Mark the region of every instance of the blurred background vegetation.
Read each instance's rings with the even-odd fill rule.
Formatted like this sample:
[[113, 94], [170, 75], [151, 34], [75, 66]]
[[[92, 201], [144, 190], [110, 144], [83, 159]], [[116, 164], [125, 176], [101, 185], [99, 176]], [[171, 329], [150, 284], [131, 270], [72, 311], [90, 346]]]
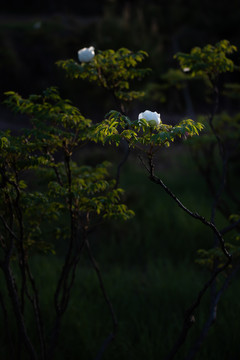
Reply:
[[[66, 79], [64, 72], [55, 65], [57, 60], [72, 58], [77, 61], [77, 50], [83, 47], [94, 46], [97, 50], [125, 48], [148, 51], [149, 55], [145, 65], [152, 68], [151, 75], [135, 87], [146, 91], [146, 96], [141, 102], [132, 103], [129, 112], [133, 119], [139, 112], [147, 109], [160, 112], [163, 123], [175, 122], [185, 116], [208, 113], [211, 104], [205, 101], [208, 96], [202, 80], [191, 81], [187, 86], [179, 86], [179, 81], [167, 73], [169, 69], [179, 67], [172, 56], [178, 51], [188, 52], [192, 48], [225, 39], [240, 48], [240, 6], [238, 0], [231, 0], [226, 3], [194, 0], [152, 1], [122, 1], [114, 0], [77, 2], [62, 0], [34, 2], [27, 0], [23, 3], [9, 0], [1, 4], [0, 25], [0, 98], [4, 100], [3, 91], [13, 90], [24, 96], [39, 92], [52, 85], [59, 87], [62, 96], [71, 99], [84, 115], [99, 122], [109, 110], [117, 107], [107, 92], [88, 82]], [[96, 257], [103, 272], [103, 277], [119, 321], [119, 331], [117, 337], [107, 350], [103, 359], [161, 359], [169, 351], [181, 328], [183, 315], [210, 273], [195, 263], [197, 249], [211, 247], [213, 242], [211, 233], [202, 225], [181, 212], [165, 194], [148, 180], [136, 157], [132, 154], [122, 171], [120, 184], [126, 191], [126, 201], [136, 214], [134, 219], [125, 224], [109, 223], [92, 235], [92, 240]], [[111, 319], [99, 289], [96, 277], [86, 257], [80, 265], [73, 297], [67, 314], [57, 355], [57, 359], [77, 359], [94, 359], [102, 343], [111, 330]], [[163, 150], [159, 156], [158, 171], [169, 186], [191, 208], [209, 218], [212, 200], [204, 180], [199, 175], [186, 144], [175, 144], [172, 148]], [[240, 352], [238, 336], [240, 329], [236, 316], [240, 310], [239, 299], [240, 291], [236, 278], [220, 303], [218, 319], [196, 359], [237, 359]], [[56, 280], [59, 263], [63, 255], [62, 244], [57, 244], [59, 255], [47, 257], [36, 256], [33, 260], [36, 275], [42, 287], [41, 299], [45, 314], [48, 314], [52, 300], [52, 282]], [[79, 161], [94, 164], [107, 159], [117, 164], [123, 155], [113, 148], [102, 149], [92, 146], [80, 153]], [[196, 338], [208, 314], [209, 298], [207, 294], [203, 305], [198, 312], [196, 325], [177, 359], [183, 359], [192, 341]], [[12, 115], [2, 103], [0, 109], [0, 129], [12, 128], [17, 130], [27, 124], [27, 119]], [[221, 97], [220, 110], [225, 109], [234, 114], [239, 111], [239, 99]], [[224, 82], [240, 81], [239, 73], [224, 76]], [[225, 224], [223, 218], [218, 215], [217, 224], [221, 229]], [[5, 351], [3, 342], [1, 342], [0, 353]], [[234, 59], [239, 65], [239, 52]], [[116, 170], [113, 166], [113, 176]]]
[[[163, 76], [170, 68], [177, 67], [177, 63], [172, 56], [178, 51], [188, 52], [193, 46], [202, 46], [209, 42], [213, 44], [222, 39], [228, 39], [232, 44], [239, 45], [239, 29], [240, 9], [238, 1], [230, 0], [227, 7], [222, 3], [192, 0], [191, 2], [186, 0], [160, 1], [120, 1], [114, 0], [77, 2], [42, 1], [38, 4], [28, 1], [23, 5], [16, 1], [9, 1], [4, 3], [1, 8], [0, 23], [0, 57], [1, 99], [4, 91], [11, 90], [17, 91], [25, 96], [33, 92], [40, 92], [48, 86], [56, 85], [61, 89], [62, 95], [68, 97], [76, 103], [84, 114], [101, 119], [112, 104], [110, 99], [100, 90], [84, 82], [66, 80], [65, 75], [55, 64], [56, 60], [72, 58], [77, 60], [77, 49], [92, 45], [102, 50], [111, 48], [115, 50], [121, 47], [125, 47], [135, 51], [141, 49], [147, 51], [150, 56], [146, 65], [153, 69], [152, 74], [141, 87], [147, 90], [147, 98], [140, 108], [155, 106], [161, 109], [161, 113], [184, 114], [186, 110], [186, 96], [176, 88], [173, 79], [170, 88], [165, 86], [167, 80]], [[202, 84], [194, 82], [191, 86], [191, 96], [195, 102], [196, 110], [200, 112], [203, 99]], [[90, 106], [89, 97], [94, 98], [94, 105]]]

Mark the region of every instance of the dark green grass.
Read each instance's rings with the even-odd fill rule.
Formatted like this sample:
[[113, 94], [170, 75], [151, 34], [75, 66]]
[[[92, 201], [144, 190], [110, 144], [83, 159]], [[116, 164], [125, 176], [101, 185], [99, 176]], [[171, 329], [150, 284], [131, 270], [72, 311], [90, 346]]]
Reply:
[[[103, 359], [110, 360], [146, 360], [163, 359], [173, 345], [181, 329], [184, 313], [193, 301], [210, 274], [195, 263], [197, 248], [211, 248], [213, 241], [213, 234], [206, 226], [184, 213], [164, 192], [160, 187], [150, 182], [145, 171], [140, 165], [132, 154], [122, 171], [120, 186], [126, 189], [126, 202], [136, 213], [135, 218], [125, 223], [108, 223], [92, 234], [90, 239], [94, 254], [100, 267], [107, 292], [112, 303], [119, 323], [117, 336], [105, 351]], [[76, 279], [68, 310], [63, 319], [56, 359], [85, 360], [95, 359], [104, 341], [112, 330], [112, 321], [109, 310], [100, 291], [97, 277], [85, 252], [77, 269]], [[180, 146], [161, 153], [156, 171], [183, 202], [191, 209], [209, 218], [212, 201], [203, 181], [198, 175], [193, 165], [190, 154], [182, 151]], [[237, 359], [239, 353], [238, 336], [240, 327], [237, 315], [240, 311], [238, 278], [235, 278], [229, 289], [225, 292], [219, 305], [217, 321], [210, 330], [208, 336], [196, 359], [216, 360]], [[54, 289], [62, 263], [62, 256], [36, 256], [32, 259], [33, 271], [40, 289], [40, 298], [48, 334], [54, 320], [53, 299]], [[183, 359], [199, 333], [202, 326], [208, 315], [209, 297], [208, 292], [196, 314], [196, 321], [187, 340], [176, 359]], [[29, 312], [27, 321], [31, 334], [35, 336], [34, 326]], [[224, 226], [223, 218], [217, 217], [217, 224], [220, 228]], [[4, 355], [4, 344], [1, 339], [1, 348]]]

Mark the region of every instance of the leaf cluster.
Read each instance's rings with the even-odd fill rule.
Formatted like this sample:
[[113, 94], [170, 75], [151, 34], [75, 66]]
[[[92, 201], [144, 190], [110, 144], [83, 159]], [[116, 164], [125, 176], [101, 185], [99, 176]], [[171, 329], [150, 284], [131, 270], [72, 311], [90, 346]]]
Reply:
[[181, 69], [188, 68], [190, 69], [192, 77], [201, 76], [206, 76], [212, 81], [216, 79], [220, 73], [231, 72], [235, 70], [235, 66], [233, 60], [228, 56], [237, 51], [237, 47], [233, 45], [232, 46], [228, 40], [223, 40], [213, 45], [207, 45], [202, 48], [198, 47], [193, 48], [190, 53], [185, 53], [179, 52], [174, 56], [179, 62]]
[[[221, 268], [226, 262], [226, 258], [225, 258], [223, 253], [219, 247], [214, 247], [208, 250], [204, 249], [200, 249], [197, 251], [198, 257], [195, 261], [198, 264], [206, 268], [212, 272], [215, 268], [217, 265], [217, 268]], [[232, 261], [227, 268], [225, 272], [228, 272], [230, 268], [231, 269], [239, 262], [240, 256], [240, 242], [239, 244], [240, 237], [235, 235], [231, 240], [225, 243], [226, 248], [232, 256]]]
[[114, 96], [119, 100], [128, 101], [142, 97], [145, 94], [142, 92], [130, 90], [130, 81], [137, 79], [140, 80], [152, 71], [146, 67], [145, 69], [136, 67], [149, 55], [144, 51], [140, 50], [135, 53], [125, 48], [121, 48], [115, 51], [111, 49], [103, 51], [98, 51], [92, 61], [85, 63], [76, 63], [73, 59], [67, 60], [62, 60], [57, 62], [57, 65], [65, 70], [70, 78], [75, 79], [87, 79], [88, 81], [97, 83], [97, 85], [101, 86], [113, 92]]
[[84, 226], [87, 215], [89, 219], [89, 227], [102, 219], [113, 218], [127, 220], [135, 214], [121, 203], [122, 190], [115, 187], [115, 181], [111, 179], [108, 171], [109, 163], [105, 162], [94, 167], [88, 166], [81, 166], [72, 160], [75, 151], [89, 140], [96, 140], [95, 128], [90, 120], [85, 118], [68, 100], [62, 100], [56, 88], [49, 88], [41, 95], [32, 95], [25, 99], [13, 92], [8, 92], [6, 102], [15, 112], [27, 115], [31, 118], [32, 127], [24, 130], [18, 135], [12, 135], [10, 131], [0, 132], [0, 214], [2, 221], [0, 221], [1, 239], [3, 246], [7, 249], [11, 236], [11, 230], [15, 235], [15, 250], [17, 251], [21, 236], [26, 251], [31, 249], [44, 251], [53, 251], [52, 244], [54, 238], [66, 238], [70, 236], [69, 212], [76, 223], [76, 227]]
[[104, 121], [96, 126], [95, 131], [98, 140], [104, 143], [113, 143], [118, 146], [123, 138], [128, 142], [130, 147], [136, 147], [140, 145], [147, 145], [153, 147], [170, 146], [170, 143], [174, 142], [177, 138], [181, 138], [185, 139], [198, 134], [203, 129], [203, 125], [190, 119], [184, 120], [174, 126], [161, 123], [159, 126], [154, 126], [144, 119], [132, 121], [126, 116], [116, 111], [111, 111], [106, 117]]

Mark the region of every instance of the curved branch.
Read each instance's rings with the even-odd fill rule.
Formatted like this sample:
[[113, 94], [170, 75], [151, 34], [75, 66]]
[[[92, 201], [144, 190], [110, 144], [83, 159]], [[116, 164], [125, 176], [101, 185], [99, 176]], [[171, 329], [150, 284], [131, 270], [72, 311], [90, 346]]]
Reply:
[[240, 220], [239, 220], [235, 222], [234, 223], [229, 225], [229, 226], [226, 227], [221, 230], [221, 234], [223, 235], [239, 226], [240, 224]]
[[214, 224], [211, 222], [207, 220], [202, 216], [195, 212], [190, 211], [187, 207], [183, 205], [181, 201], [177, 198], [175, 194], [173, 194], [171, 190], [164, 184], [162, 180], [154, 175], [154, 167], [151, 156], [149, 159], [149, 169], [147, 169], [150, 175], [149, 177], [151, 181], [161, 186], [170, 197], [176, 202], [179, 207], [189, 215], [194, 218], [200, 221], [207, 226], [211, 228], [211, 229], [217, 237], [218, 239], [223, 252], [227, 258], [231, 261], [232, 257], [229, 253], [225, 246], [225, 243], [223, 238], [221, 234]]
[[223, 252], [227, 259], [226, 263], [222, 266], [216, 269], [209, 280], [205, 284], [201, 290], [200, 290], [196, 299], [188, 309], [185, 314], [183, 326], [179, 336], [175, 344], [170, 352], [164, 360], [172, 360], [180, 348], [184, 343], [190, 329], [195, 322], [194, 313], [200, 304], [202, 298], [206, 292], [214, 282], [218, 275], [226, 269], [232, 261], [232, 257], [229, 253], [225, 246], [225, 243], [222, 235], [216, 227], [214, 223], [208, 221], [202, 216], [197, 213], [190, 210], [180, 201], [164, 183], [163, 181], [154, 174], [154, 166], [152, 156], [152, 154], [148, 154], [148, 166], [141, 160], [146, 170], [148, 171], [150, 180], [155, 183], [161, 186], [164, 190], [177, 204], [182, 210], [192, 217], [200, 221], [211, 229], [217, 238]]

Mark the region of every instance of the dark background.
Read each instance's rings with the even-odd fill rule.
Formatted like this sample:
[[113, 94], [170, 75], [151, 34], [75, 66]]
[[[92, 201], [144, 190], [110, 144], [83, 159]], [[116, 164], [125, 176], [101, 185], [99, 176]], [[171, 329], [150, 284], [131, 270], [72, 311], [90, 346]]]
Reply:
[[[152, 93], [149, 84], [156, 84], [160, 86], [164, 83], [162, 76], [169, 68], [178, 66], [172, 56], [178, 51], [188, 51], [195, 46], [203, 46], [209, 43], [213, 44], [223, 39], [228, 39], [233, 44], [239, 47], [239, 35], [240, 7], [238, 1], [219, 2], [178, 0], [168, 1], [119, 1], [115, 0], [97, 1], [51, 1], [38, 2], [26, 1], [22, 2], [14, 1], [6, 1], [1, 5], [0, 24], [0, 99], [4, 100], [3, 91], [15, 90], [24, 96], [40, 92], [49, 86], [59, 86], [62, 96], [70, 99], [79, 106], [84, 115], [100, 120], [109, 109], [115, 105], [107, 95], [95, 86], [85, 82], [73, 81], [66, 79], [64, 72], [55, 65], [56, 60], [71, 58], [77, 60], [77, 50], [83, 47], [92, 45], [101, 50], [111, 48], [116, 50], [121, 47], [126, 47], [132, 50], [146, 50], [150, 55], [144, 66], [150, 66], [153, 70], [152, 75], [139, 87], [147, 92], [147, 96], [143, 104], [135, 104], [140, 109], [153, 106], [164, 114], [186, 114], [186, 104], [182, 93], [173, 88]], [[191, 90], [192, 101], [196, 103], [195, 110], [200, 113], [203, 108], [202, 89], [200, 84], [193, 84]], [[5, 109], [1, 106], [0, 118], [2, 122], [10, 121]], [[239, 54], [235, 59], [239, 64]], [[92, 103], [90, 97], [94, 98], [94, 107]]]
[[[126, 47], [134, 51], [142, 49], [149, 53], [149, 57], [142, 65], [153, 69], [150, 76], [133, 87], [146, 91], [146, 97], [141, 101], [134, 102], [129, 110], [132, 120], [141, 111], [148, 110], [160, 112], [163, 123], [178, 121], [189, 114], [189, 105], [186, 101], [186, 93], [175, 86], [166, 87], [164, 75], [169, 69], [179, 67], [173, 56], [178, 51], [189, 52], [193, 46], [200, 46], [226, 39], [240, 49], [240, 0], [220, 1], [193, 0], [139, 1], [97, 1], [90, 0], [80, 1], [5, 1], [1, 3], [0, 29], [0, 130], [11, 128], [17, 130], [25, 125], [26, 119], [12, 114], [3, 103], [5, 91], [13, 90], [26, 97], [30, 94], [40, 93], [48, 86], [58, 86], [61, 96], [72, 100], [84, 115], [95, 121], [101, 121], [109, 110], [117, 107], [107, 92], [88, 82], [67, 79], [64, 72], [55, 65], [56, 61], [71, 58], [77, 61], [77, 51], [86, 46], [95, 46], [96, 51], [112, 48]], [[199, 222], [182, 212], [164, 192], [149, 181], [148, 176], [135, 155], [130, 153], [129, 159], [122, 169], [119, 185], [126, 190], [124, 200], [137, 214], [131, 222], [107, 224], [93, 233], [91, 240], [95, 256], [101, 268], [105, 284], [119, 320], [119, 329], [116, 338], [104, 355], [104, 360], [139, 360], [144, 359], [152, 360], [164, 358], [173, 345], [182, 325], [184, 313], [210, 275], [209, 271], [195, 263], [198, 248], [210, 249], [213, 243], [212, 233]], [[83, 360], [95, 359], [100, 348], [112, 328], [111, 318], [99, 288], [97, 278], [87, 260], [83, 259], [79, 267], [68, 313], [64, 319], [57, 355], [58, 359], [76, 359], [76, 353]], [[213, 200], [204, 180], [200, 175], [188, 146], [180, 142], [159, 152], [157, 171], [169, 187], [188, 207], [209, 219]], [[195, 360], [234, 360], [239, 358], [239, 343], [240, 323], [235, 315], [240, 313], [239, 273], [221, 300], [217, 319]], [[44, 315], [47, 320], [52, 316], [52, 292], [62, 260], [57, 251], [57, 256], [37, 256], [34, 260], [33, 269], [38, 281], [42, 282], [41, 289]], [[106, 159], [113, 162], [112, 175], [116, 175], [116, 165], [124, 158], [121, 149], [91, 146], [80, 152], [80, 161], [92, 164]], [[187, 92], [195, 114], [207, 114], [212, 105], [206, 101], [206, 93], [203, 82], [195, 80], [189, 83]], [[177, 360], [182, 360], [198, 337], [209, 313], [210, 297], [208, 293], [196, 314], [196, 323]], [[234, 114], [240, 110], [239, 101], [220, 98], [219, 111], [225, 110]], [[223, 78], [226, 82], [240, 81], [239, 72], [235, 72]], [[238, 197], [239, 187], [234, 171], [230, 169], [234, 180], [233, 192]], [[221, 230], [227, 222], [218, 215], [217, 226]], [[233, 58], [240, 65], [239, 51]], [[64, 252], [64, 244], [59, 243], [60, 255]], [[0, 342], [0, 359], [4, 348], [4, 343]], [[216, 187], [220, 181], [216, 176]], [[239, 155], [235, 158], [239, 165]], [[0, 329], [0, 335], [4, 333], [4, 329]]]

